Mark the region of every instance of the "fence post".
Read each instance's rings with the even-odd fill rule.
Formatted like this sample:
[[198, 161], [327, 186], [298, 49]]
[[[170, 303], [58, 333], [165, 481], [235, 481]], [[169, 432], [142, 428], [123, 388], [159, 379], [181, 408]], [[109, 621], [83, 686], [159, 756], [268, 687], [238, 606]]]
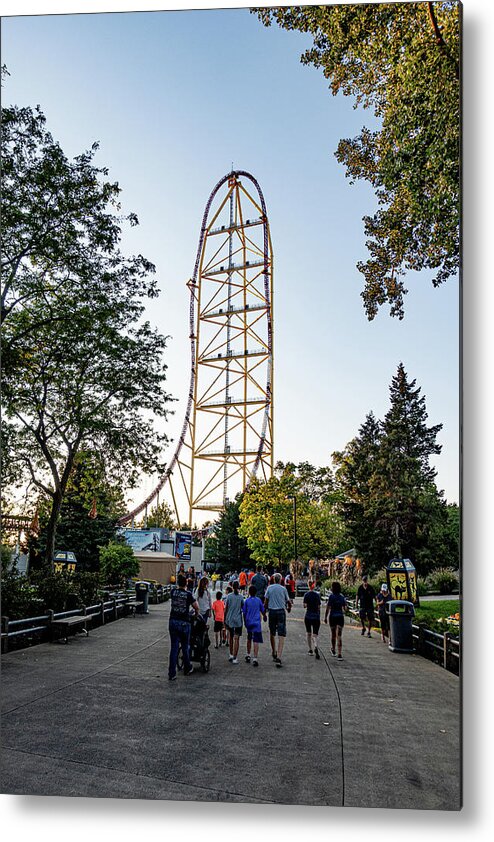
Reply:
[[117, 620], [117, 602], [115, 597], [112, 598], [113, 608], [113, 619], [116, 620]]
[[445, 632], [443, 636], [443, 665], [445, 669], [448, 669], [448, 662], [450, 646], [450, 642], [451, 632]]
[[2, 644], [1, 649], [2, 653], [8, 653], [8, 637], [9, 617], [1, 617], [1, 631], [2, 635], [5, 634], [5, 637], [2, 637]]
[[418, 630], [418, 652], [422, 654], [425, 650], [425, 623], [419, 623]]
[[53, 630], [51, 627], [54, 615], [54, 611], [51, 609], [47, 609], [46, 613], [48, 616], [47, 625], [49, 641], [51, 642], [53, 639]]
[[105, 620], [104, 613], [104, 600], [102, 599], [100, 603], [100, 616], [101, 624], [104, 624]]

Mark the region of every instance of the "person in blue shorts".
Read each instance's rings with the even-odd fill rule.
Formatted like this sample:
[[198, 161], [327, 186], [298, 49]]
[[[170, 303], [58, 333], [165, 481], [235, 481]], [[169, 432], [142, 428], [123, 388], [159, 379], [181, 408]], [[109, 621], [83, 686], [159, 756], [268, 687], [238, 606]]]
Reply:
[[263, 602], [256, 594], [257, 592], [255, 584], [249, 587], [249, 596], [245, 601], [242, 607], [247, 634], [247, 652], [245, 659], [247, 663], [251, 663], [251, 649], [253, 643], [253, 658], [252, 662], [254, 667], [258, 667], [258, 662], [259, 644], [263, 644], [261, 616], [265, 622], [267, 618]]
[[337, 641], [338, 652], [337, 659], [342, 661], [342, 634], [344, 623], [344, 612], [348, 606], [345, 598], [341, 592], [341, 586], [339, 582], [333, 582], [331, 588], [331, 592], [327, 600], [324, 623], [328, 624], [328, 613], [329, 615], [329, 623], [331, 631], [331, 654], [336, 657], [336, 643]]

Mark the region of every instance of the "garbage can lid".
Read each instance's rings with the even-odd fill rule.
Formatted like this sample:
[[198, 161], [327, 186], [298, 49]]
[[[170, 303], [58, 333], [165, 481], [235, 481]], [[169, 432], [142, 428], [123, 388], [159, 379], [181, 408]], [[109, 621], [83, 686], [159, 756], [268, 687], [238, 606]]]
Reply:
[[410, 615], [414, 616], [415, 612], [413, 603], [409, 601], [403, 600], [390, 600], [386, 605], [386, 609], [389, 614]]

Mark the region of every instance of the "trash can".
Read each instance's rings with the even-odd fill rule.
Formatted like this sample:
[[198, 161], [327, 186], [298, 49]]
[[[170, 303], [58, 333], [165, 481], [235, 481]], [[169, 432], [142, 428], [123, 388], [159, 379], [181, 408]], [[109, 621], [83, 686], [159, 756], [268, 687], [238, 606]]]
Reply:
[[386, 606], [386, 610], [389, 616], [390, 624], [390, 640], [389, 649], [394, 652], [413, 653], [413, 643], [412, 620], [415, 614], [413, 603], [403, 600], [390, 600]]
[[149, 583], [142, 581], [138, 581], [135, 586], [136, 594], [136, 599], [143, 602], [142, 608], [139, 609], [139, 613], [149, 613], [148, 609], [149, 597]]

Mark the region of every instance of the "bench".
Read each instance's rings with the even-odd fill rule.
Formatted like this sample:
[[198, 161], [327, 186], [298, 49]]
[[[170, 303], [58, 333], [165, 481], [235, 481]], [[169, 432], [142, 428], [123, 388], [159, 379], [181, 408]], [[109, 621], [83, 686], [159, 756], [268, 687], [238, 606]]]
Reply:
[[136, 609], [142, 607], [144, 603], [141, 601], [134, 599], [125, 602], [125, 606], [130, 610], [134, 618], [136, 613]]
[[68, 636], [70, 631], [73, 630], [74, 634], [78, 631], [82, 631], [87, 637], [89, 634], [87, 627], [87, 623], [92, 619], [92, 615], [75, 615], [64, 618], [53, 620], [50, 624], [50, 631], [51, 643], [55, 639], [53, 635], [54, 628], [60, 633], [56, 639], [62, 639], [68, 644]]

